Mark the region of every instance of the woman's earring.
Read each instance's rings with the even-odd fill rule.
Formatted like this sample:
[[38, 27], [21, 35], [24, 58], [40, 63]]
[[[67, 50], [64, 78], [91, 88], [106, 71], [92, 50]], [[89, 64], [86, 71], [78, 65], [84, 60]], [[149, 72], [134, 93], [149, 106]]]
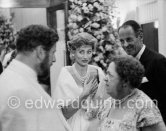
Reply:
[[74, 59], [74, 54], [70, 54], [70, 58], [73, 62], [75, 58]]
[[71, 57], [72, 57], [73, 60], [74, 58], [74, 54], [73, 53]]

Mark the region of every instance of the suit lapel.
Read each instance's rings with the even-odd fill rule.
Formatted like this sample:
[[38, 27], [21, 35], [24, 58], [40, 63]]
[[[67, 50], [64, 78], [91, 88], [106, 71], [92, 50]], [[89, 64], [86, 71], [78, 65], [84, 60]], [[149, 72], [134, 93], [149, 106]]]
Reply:
[[140, 59], [141, 64], [144, 66], [145, 70], [147, 70], [149, 63], [151, 60], [152, 55], [149, 49], [145, 48], [145, 49]]

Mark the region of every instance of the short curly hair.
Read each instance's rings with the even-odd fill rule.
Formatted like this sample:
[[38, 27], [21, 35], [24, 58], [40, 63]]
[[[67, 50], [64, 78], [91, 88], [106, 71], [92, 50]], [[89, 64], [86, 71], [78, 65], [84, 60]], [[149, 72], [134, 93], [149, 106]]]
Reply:
[[67, 46], [68, 44], [68, 50], [71, 51], [69, 52], [74, 51], [82, 46], [87, 45], [93, 46], [92, 47], [93, 50], [95, 47], [96, 42], [97, 44], [97, 39], [90, 34], [85, 32], [82, 33], [80, 33], [75, 36], [69, 41], [68, 40]]
[[143, 66], [138, 60], [133, 57], [128, 55], [123, 55], [125, 56], [117, 56], [113, 58], [111, 62], [114, 62], [116, 66], [116, 70], [121, 79], [121, 80], [128, 81], [133, 88], [138, 88], [142, 81], [143, 75], [144, 77], [145, 70]]
[[36, 47], [41, 45], [46, 51], [49, 51], [58, 40], [59, 38], [57, 32], [54, 30], [42, 25], [30, 25], [20, 30], [17, 35], [16, 42], [16, 48], [18, 53], [20, 52], [24, 53], [26, 52], [33, 51]]

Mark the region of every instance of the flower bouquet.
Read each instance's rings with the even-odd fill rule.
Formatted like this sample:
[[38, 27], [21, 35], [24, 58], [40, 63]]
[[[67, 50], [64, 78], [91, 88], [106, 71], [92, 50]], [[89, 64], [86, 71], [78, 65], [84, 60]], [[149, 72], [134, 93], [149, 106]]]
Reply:
[[[96, 46], [96, 51], [93, 55], [92, 64], [96, 64], [102, 68], [105, 69], [107, 65], [106, 61], [107, 49], [113, 48], [111, 46], [114, 46], [117, 36], [115, 31], [113, 28], [112, 23], [112, 19], [116, 18], [115, 17], [113, 9], [114, 11], [115, 6], [115, 0], [69, 0], [69, 14], [68, 23], [67, 28], [68, 26], [68, 36], [70, 40], [75, 34], [83, 32], [87, 32], [94, 36], [96, 39], [97, 37], [98, 42]], [[109, 45], [110, 47], [108, 48]]]

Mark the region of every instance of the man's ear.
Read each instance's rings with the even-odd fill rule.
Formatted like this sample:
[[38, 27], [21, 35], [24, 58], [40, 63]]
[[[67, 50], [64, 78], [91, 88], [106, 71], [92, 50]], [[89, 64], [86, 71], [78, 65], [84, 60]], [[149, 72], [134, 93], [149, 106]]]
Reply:
[[44, 59], [46, 54], [45, 55], [45, 51], [42, 46], [37, 46], [36, 49], [36, 57], [41, 61]]
[[140, 34], [138, 37], [139, 42], [142, 43], [143, 42], [143, 38]]

